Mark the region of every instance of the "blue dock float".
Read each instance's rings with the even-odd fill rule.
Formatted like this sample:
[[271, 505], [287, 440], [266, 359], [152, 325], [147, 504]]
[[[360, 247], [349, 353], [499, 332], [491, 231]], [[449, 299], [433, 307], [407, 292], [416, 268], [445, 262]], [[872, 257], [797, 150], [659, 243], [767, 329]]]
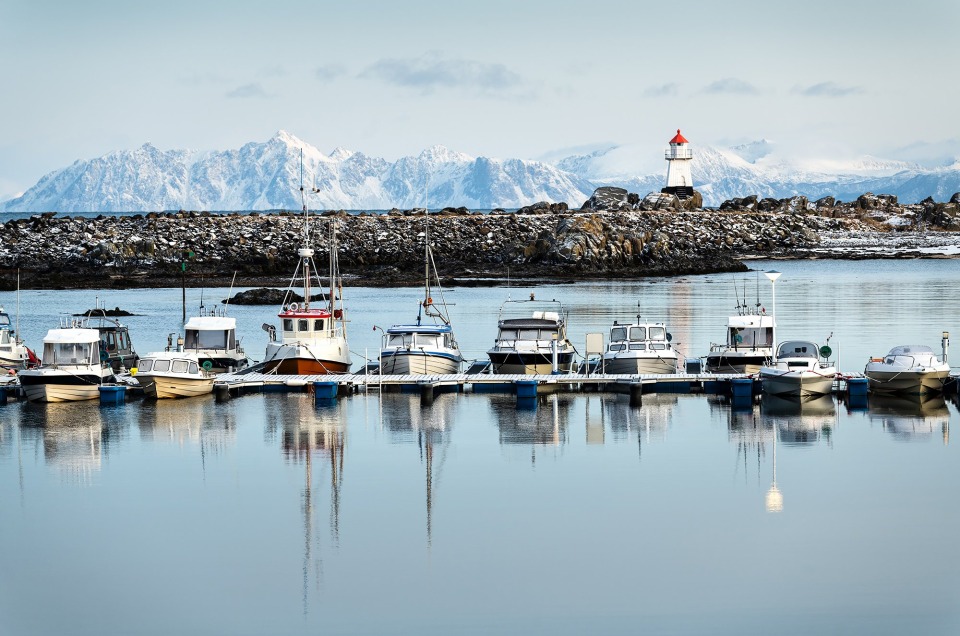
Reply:
[[102, 385], [99, 387], [100, 399], [100, 405], [120, 405], [125, 403], [126, 391], [126, 386], [120, 385]]
[[0, 405], [5, 405], [7, 402], [8, 397], [7, 396], [7, 388], [4, 386], [0, 386]]
[[534, 380], [517, 380], [515, 384], [516, 395], [518, 399], [529, 398], [535, 398], [537, 394], [538, 381]]
[[336, 401], [339, 387], [338, 383], [333, 381], [315, 381], [313, 384], [315, 401], [319, 403], [327, 403]]

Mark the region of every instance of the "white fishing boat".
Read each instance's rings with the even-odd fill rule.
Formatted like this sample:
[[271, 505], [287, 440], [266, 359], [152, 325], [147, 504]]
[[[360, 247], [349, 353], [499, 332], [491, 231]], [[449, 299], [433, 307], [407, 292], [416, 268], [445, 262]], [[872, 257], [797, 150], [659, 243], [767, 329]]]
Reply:
[[[463, 359], [450, 323], [449, 315], [435, 266], [429, 240], [429, 215], [425, 231], [425, 277], [424, 298], [419, 304], [415, 324], [398, 324], [387, 329], [380, 353], [380, 374], [449, 374], [458, 373]], [[436, 279], [436, 287], [439, 294], [440, 303], [435, 303], [432, 297], [431, 277]], [[433, 324], [423, 324], [426, 319]]]
[[944, 383], [950, 374], [950, 365], [945, 361], [941, 361], [930, 347], [921, 345], [903, 345], [892, 348], [883, 358], [872, 358], [866, 365], [864, 373], [868, 380], [870, 390], [877, 393], [889, 393], [922, 394], [942, 391]]
[[[501, 306], [497, 337], [493, 348], [488, 351], [493, 374], [538, 374], [567, 373], [573, 371], [576, 349], [567, 337], [567, 327], [562, 305], [556, 300], [545, 303], [535, 300], [532, 295], [529, 301], [508, 300]], [[553, 311], [536, 310], [530, 318], [501, 318], [508, 311], [515, 311], [518, 306], [536, 304], [554, 307]]]
[[772, 316], [761, 313], [736, 315], [728, 318], [726, 333], [726, 342], [722, 344], [711, 344], [710, 351], [706, 358], [705, 369], [708, 373], [723, 373], [752, 374], [758, 372], [760, 368], [771, 361], [773, 354], [773, 335], [775, 322]]
[[19, 371], [17, 375], [27, 399], [31, 401], [52, 402], [91, 400], [99, 398], [99, 388], [103, 383], [115, 381], [113, 371], [109, 363], [101, 360], [100, 335], [96, 329], [69, 327], [49, 330], [44, 339], [43, 362], [39, 367]]
[[602, 372], [612, 374], [676, 374], [681, 355], [671, 345], [672, 337], [663, 323], [643, 322], [638, 314], [636, 323], [623, 325], [615, 322], [610, 331], [609, 341], [602, 357]]
[[109, 363], [115, 373], [121, 373], [138, 366], [139, 357], [133, 346], [128, 327], [120, 322], [117, 318], [109, 316], [104, 308], [98, 306], [97, 309], [87, 312], [83, 319], [81, 324], [85, 327], [97, 329], [100, 335], [100, 351], [104, 361]]
[[140, 365], [135, 376], [147, 397], [158, 398], [171, 398], [192, 397], [212, 393], [214, 381], [216, 374], [203, 368], [195, 353], [179, 350], [172, 350], [149, 353], [140, 359]]
[[184, 326], [184, 351], [195, 356], [201, 367], [214, 373], [230, 372], [242, 369], [248, 366], [249, 362], [239, 341], [236, 336], [236, 320], [225, 315], [225, 310], [214, 309], [210, 313], [201, 309], [201, 315], [190, 317]]
[[[312, 277], [316, 278], [316, 289], [322, 289], [313, 257], [316, 251], [311, 247], [310, 216], [304, 198], [302, 180], [302, 161], [301, 157], [301, 197], [303, 204], [303, 226], [302, 245], [298, 250], [299, 261], [291, 279], [286, 297], [278, 314], [281, 330], [279, 340], [274, 326], [267, 324], [262, 325], [269, 335], [263, 363], [263, 371], [286, 375], [310, 375], [343, 373], [348, 372], [352, 362], [346, 335], [346, 318], [342, 300], [342, 283], [339, 270], [337, 248], [336, 221], [331, 217], [329, 229], [329, 294], [321, 307], [311, 306]], [[287, 302], [299, 276], [303, 278], [303, 302]]]
[[33, 353], [18, 337], [16, 332], [12, 327], [10, 316], [4, 310], [0, 305], [0, 367], [11, 369], [24, 368], [31, 364], [35, 364], [39, 361]]
[[809, 341], [785, 341], [778, 346], [776, 361], [760, 368], [759, 375], [764, 392], [774, 395], [800, 397], [806, 397], [831, 394], [838, 369], [832, 363], [821, 358], [827, 358], [832, 352], [828, 346], [821, 348]]

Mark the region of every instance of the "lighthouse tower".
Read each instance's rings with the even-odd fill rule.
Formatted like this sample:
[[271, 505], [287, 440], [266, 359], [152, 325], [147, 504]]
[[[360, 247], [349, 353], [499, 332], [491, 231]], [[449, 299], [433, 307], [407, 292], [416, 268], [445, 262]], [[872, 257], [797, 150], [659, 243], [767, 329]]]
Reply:
[[689, 147], [679, 128], [676, 135], [669, 141], [670, 147], [665, 152], [665, 158], [668, 164], [666, 186], [660, 192], [676, 195], [681, 200], [693, 197], [694, 192], [690, 166], [690, 162], [692, 158], [692, 151]]

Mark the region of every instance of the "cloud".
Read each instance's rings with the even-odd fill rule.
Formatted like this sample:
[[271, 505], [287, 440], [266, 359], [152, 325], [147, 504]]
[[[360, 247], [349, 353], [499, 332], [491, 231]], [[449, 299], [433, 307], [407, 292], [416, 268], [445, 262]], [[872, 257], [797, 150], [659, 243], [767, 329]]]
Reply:
[[393, 58], [385, 58], [376, 62], [360, 73], [359, 78], [374, 79], [398, 86], [417, 89], [425, 94], [440, 89], [450, 89], [465, 88], [474, 92], [486, 94], [504, 92], [520, 87], [523, 83], [521, 76], [499, 63], [488, 63], [464, 59], [443, 59], [433, 53], [416, 58], [401, 59]]
[[322, 82], [329, 82], [345, 74], [346, 70], [345, 67], [339, 64], [326, 64], [316, 68], [314, 72], [316, 78]]
[[231, 98], [243, 99], [248, 98], [265, 98], [269, 96], [259, 83], [253, 83], [240, 86], [226, 93], [226, 97]]
[[813, 97], [842, 97], [850, 95], [859, 94], [864, 92], [860, 87], [854, 86], [842, 86], [830, 81], [815, 84], [807, 87], [797, 87], [794, 91], [804, 96]]
[[679, 89], [679, 84], [671, 82], [662, 85], [649, 87], [643, 91], [642, 95], [645, 97], [656, 97], [677, 96]]
[[722, 94], [756, 95], [760, 92], [756, 87], [749, 83], [737, 78], [725, 78], [713, 82], [702, 89], [702, 93]]

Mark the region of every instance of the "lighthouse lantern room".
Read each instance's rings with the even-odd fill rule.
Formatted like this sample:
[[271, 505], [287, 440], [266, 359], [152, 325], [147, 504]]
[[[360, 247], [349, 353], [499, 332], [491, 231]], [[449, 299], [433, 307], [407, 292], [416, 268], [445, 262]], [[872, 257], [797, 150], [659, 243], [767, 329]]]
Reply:
[[660, 192], [676, 195], [681, 200], [693, 197], [694, 192], [690, 166], [690, 161], [692, 157], [692, 151], [688, 145], [688, 141], [684, 138], [678, 128], [676, 135], [669, 142], [670, 146], [665, 152], [665, 158], [668, 164], [666, 186]]

